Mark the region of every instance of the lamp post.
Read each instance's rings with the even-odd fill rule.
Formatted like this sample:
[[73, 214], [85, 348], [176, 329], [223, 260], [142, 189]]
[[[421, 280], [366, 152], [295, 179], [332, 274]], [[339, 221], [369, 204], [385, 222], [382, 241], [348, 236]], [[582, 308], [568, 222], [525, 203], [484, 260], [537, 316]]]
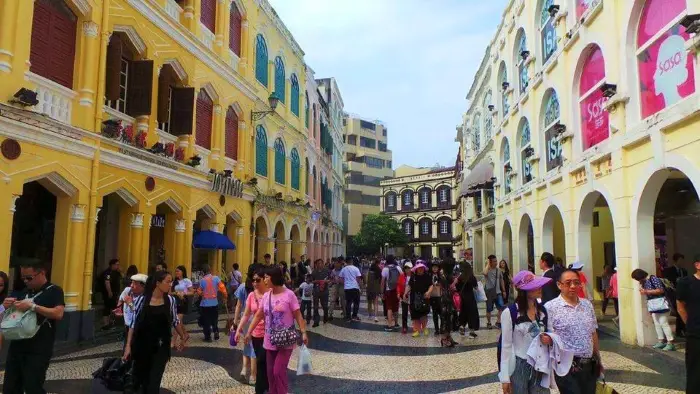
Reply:
[[385, 257], [388, 253], [388, 251], [389, 243], [385, 243], [384, 246], [384, 255]]
[[259, 121], [269, 114], [275, 113], [276, 108], [279, 102], [279, 99], [275, 93], [274, 93], [269, 96], [268, 100], [269, 106], [272, 109], [265, 111], [251, 111], [251, 118], [253, 122]]

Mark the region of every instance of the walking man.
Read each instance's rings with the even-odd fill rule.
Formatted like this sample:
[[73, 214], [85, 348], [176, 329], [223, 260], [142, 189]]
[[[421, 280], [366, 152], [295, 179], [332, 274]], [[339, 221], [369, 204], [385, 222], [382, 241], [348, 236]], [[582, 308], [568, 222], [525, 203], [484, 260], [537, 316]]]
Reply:
[[334, 312], [337, 305], [341, 310], [341, 315], [345, 316], [344, 315], [345, 305], [345, 296], [343, 282], [340, 276], [341, 271], [343, 267], [342, 262], [337, 259], [334, 263], [334, 267], [330, 274], [331, 282], [333, 287], [332, 292], [330, 310], [330, 320], [332, 320]]
[[560, 271], [555, 268], [555, 258], [550, 252], [545, 252], [541, 255], [540, 262], [540, 268], [543, 272], [543, 276], [553, 280], [542, 288], [542, 304], [546, 304], [549, 301], [559, 296], [561, 290], [557, 287]]
[[[358, 314], [359, 310], [360, 294], [360, 283], [362, 280], [362, 275], [359, 269], [353, 265], [353, 261], [349, 260], [347, 265], [341, 269], [340, 275], [343, 285], [346, 303], [345, 306], [345, 321], [360, 321]], [[342, 262], [344, 261], [343, 257], [338, 257], [338, 261]]]
[[125, 326], [124, 345], [126, 345], [129, 328], [132, 324], [134, 313], [134, 301], [144, 293], [145, 287], [148, 277], [146, 274], [135, 274], [130, 277], [131, 285], [123, 290], [119, 298], [119, 302], [122, 306], [123, 310], [123, 315]]
[[[688, 276], [688, 271], [681, 266], [685, 258], [683, 254], [679, 253], [675, 253], [672, 258], [673, 262], [672, 264], [663, 270], [663, 276], [673, 284], [674, 288], [677, 288], [678, 280]], [[675, 332], [677, 337], [684, 337], [685, 325], [682, 319], [677, 319]], [[669, 291], [666, 295], [673, 308], [675, 308], [676, 302], [676, 293]]]
[[324, 312], [323, 321], [324, 325], [328, 321], [329, 315], [328, 303], [329, 297], [330, 272], [328, 268], [326, 268], [322, 259], [317, 259], [315, 262], [315, 267], [311, 274], [312, 276], [314, 286], [313, 293], [313, 318], [314, 322], [312, 327], [318, 327], [320, 322], [319, 305], [320, 304]]
[[495, 255], [489, 255], [488, 257], [487, 266], [485, 267], [484, 274], [485, 282], [484, 287], [487, 299], [486, 302], [486, 307], [487, 329], [492, 329], [493, 327], [491, 323], [491, 315], [495, 308], [496, 310], [496, 327], [500, 329], [500, 312], [504, 306], [503, 294], [505, 294], [505, 286], [503, 276], [500, 269], [498, 267], [498, 262]]
[[396, 320], [400, 298], [397, 292], [397, 287], [399, 279], [402, 273], [401, 269], [397, 267], [394, 255], [388, 255], [386, 258], [386, 264], [381, 273], [381, 288], [383, 292], [383, 296], [387, 313], [387, 326], [384, 328], [386, 332], [392, 331], [399, 326], [398, 325]]
[[13, 307], [20, 312], [33, 311], [37, 316], [37, 323], [40, 327], [36, 334], [31, 338], [11, 341], [7, 357], [3, 386], [3, 392], [7, 394], [34, 394], [47, 392], [43, 388], [53, 351], [57, 322], [63, 318], [65, 305], [63, 289], [49, 282], [47, 278], [45, 269], [37, 262], [27, 262], [20, 265], [21, 279], [27, 287], [13, 297], [6, 297], [2, 305], [6, 309]]
[[118, 299], [120, 292], [120, 288], [122, 280], [120, 271], [119, 260], [117, 259], [110, 260], [108, 268], [101, 273], [99, 282], [101, 286], [101, 291], [104, 304], [102, 314], [103, 325], [102, 329], [107, 330], [112, 328], [110, 321], [110, 316], [113, 310], [117, 307]]
[[227, 290], [222, 280], [217, 276], [213, 276], [209, 266], [205, 264], [202, 268], [205, 275], [200, 281], [198, 293], [202, 298], [200, 304], [200, 312], [205, 342], [212, 342], [211, 333], [214, 332], [214, 340], [219, 340], [218, 317], [218, 294], [220, 291], [225, 301], [227, 298]]
[[693, 275], [684, 277], [678, 280], [677, 291], [677, 308], [680, 318], [685, 322], [686, 348], [685, 358], [687, 379], [686, 388], [686, 393], [695, 393], [700, 391], [700, 253], [694, 257], [694, 264], [695, 272]]

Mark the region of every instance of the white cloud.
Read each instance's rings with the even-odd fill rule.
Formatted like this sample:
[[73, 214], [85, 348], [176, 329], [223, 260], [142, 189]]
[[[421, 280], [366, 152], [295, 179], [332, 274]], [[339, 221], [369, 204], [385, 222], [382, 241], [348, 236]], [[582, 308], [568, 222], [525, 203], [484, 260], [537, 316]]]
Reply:
[[454, 143], [455, 127], [466, 107], [465, 97], [488, 44], [500, 19], [506, 0], [481, 1], [477, 0], [445, 0], [433, 1], [409, 0], [269, 0], [306, 53], [306, 62], [315, 70], [318, 77], [334, 76], [338, 81], [347, 111], [383, 120], [389, 127], [389, 148], [394, 152], [394, 168], [401, 164], [428, 166], [439, 162], [443, 165], [453, 165], [458, 146]]

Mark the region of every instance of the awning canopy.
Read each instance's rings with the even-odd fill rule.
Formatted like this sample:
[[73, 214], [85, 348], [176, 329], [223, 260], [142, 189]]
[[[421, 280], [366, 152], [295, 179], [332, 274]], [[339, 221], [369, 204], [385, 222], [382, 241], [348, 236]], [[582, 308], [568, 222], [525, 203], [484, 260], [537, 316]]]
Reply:
[[223, 234], [217, 232], [211, 231], [201, 231], [193, 234], [193, 247], [200, 249], [234, 250], [236, 247], [232, 241], [227, 237]]
[[491, 182], [493, 177], [494, 169], [492, 164], [487, 161], [481, 161], [467, 175], [462, 183], [460, 192], [460, 196], [463, 196], [467, 194], [473, 189]]

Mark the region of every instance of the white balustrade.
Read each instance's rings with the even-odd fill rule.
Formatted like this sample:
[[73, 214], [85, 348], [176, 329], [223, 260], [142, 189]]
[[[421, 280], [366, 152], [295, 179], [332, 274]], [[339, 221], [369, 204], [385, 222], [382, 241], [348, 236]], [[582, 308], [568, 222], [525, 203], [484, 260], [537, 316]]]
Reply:
[[[208, 150], [199, 146], [195, 146], [195, 154], [199, 156], [201, 158], [200, 165], [196, 167], [197, 169], [208, 172], [209, 170], [209, 166], [208, 162], [209, 156], [211, 152]], [[189, 161], [189, 157], [185, 157], [185, 162]]]
[[33, 73], [27, 71], [26, 76], [27, 80], [36, 84], [37, 100], [40, 102], [35, 106], [35, 110], [40, 113], [44, 114], [58, 121], [70, 124], [73, 100], [78, 96], [76, 92], [48, 79]]
[[120, 120], [122, 121], [122, 127], [125, 128], [128, 126], [132, 126], [135, 135], [137, 131], [135, 125], [136, 127], [136, 122], [134, 118], [116, 110], [106, 105], [104, 107], [104, 111], [107, 116], [107, 118], [111, 119]]
[[201, 36], [200, 38], [206, 47], [213, 50], [213, 46], [215, 39], [215, 34], [208, 29], [205, 25], [200, 22], [201, 32]]
[[168, 15], [177, 22], [179, 23], [180, 21], [180, 15], [182, 14], [183, 10], [175, 0], [166, 0], [165, 6], [165, 10]]

